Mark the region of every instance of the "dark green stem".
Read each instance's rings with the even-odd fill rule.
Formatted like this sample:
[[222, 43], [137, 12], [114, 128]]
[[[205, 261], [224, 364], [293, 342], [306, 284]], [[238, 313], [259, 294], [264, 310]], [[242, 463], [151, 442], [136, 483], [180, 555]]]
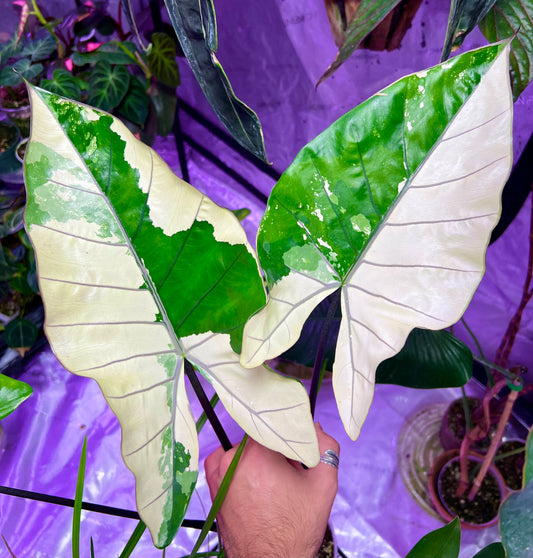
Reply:
[[340, 296], [341, 290], [339, 289], [331, 295], [330, 304], [321, 332], [316, 354], [313, 370], [309, 396], [311, 413], [314, 418], [316, 402], [320, 385], [321, 374], [323, 366], [327, 340], [330, 327], [340, 303]]
[[191, 363], [187, 360], [185, 360], [185, 372], [192, 386], [206, 416], [214, 430], [224, 450], [227, 451], [231, 449], [232, 445], [219, 420], [200, 382], [197, 377], [194, 369]]

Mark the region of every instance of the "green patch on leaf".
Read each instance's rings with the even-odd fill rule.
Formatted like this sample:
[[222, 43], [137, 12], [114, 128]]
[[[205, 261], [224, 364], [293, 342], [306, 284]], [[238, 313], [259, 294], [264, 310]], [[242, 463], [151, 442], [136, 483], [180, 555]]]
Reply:
[[9, 377], [3, 374], [0, 374], [0, 419], [4, 418], [12, 412], [25, 400], [33, 393], [33, 389], [26, 383]]

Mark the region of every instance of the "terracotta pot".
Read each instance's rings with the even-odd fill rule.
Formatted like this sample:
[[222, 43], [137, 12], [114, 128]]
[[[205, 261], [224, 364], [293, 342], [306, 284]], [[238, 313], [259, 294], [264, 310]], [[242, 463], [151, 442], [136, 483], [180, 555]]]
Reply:
[[[458, 514], [462, 527], [473, 529], [483, 528], [495, 523], [498, 519], [499, 508], [505, 497], [507, 491], [505, 482], [497, 469], [491, 464], [486, 478], [476, 498], [463, 509], [462, 504], [455, 496], [455, 490], [459, 481], [458, 477], [460, 468], [459, 457], [459, 450], [453, 450], [445, 451], [434, 463], [428, 477], [428, 487], [431, 500], [436, 510], [443, 519], [448, 522]], [[490, 504], [494, 505], [495, 511], [493, 517], [485, 517], [478, 522], [468, 519], [478, 511], [487, 512], [489, 505], [489, 500], [484, 500], [486, 489], [490, 490]], [[482, 455], [471, 452], [468, 457], [470, 468], [478, 469], [483, 459]], [[453, 492], [453, 498], [450, 502], [444, 498], [443, 491]], [[444, 487], [450, 480], [452, 484], [448, 488]], [[463, 501], [467, 500], [468, 490], [464, 497]], [[460, 507], [463, 511], [457, 512]], [[496, 500], [492, 497], [496, 495]]]

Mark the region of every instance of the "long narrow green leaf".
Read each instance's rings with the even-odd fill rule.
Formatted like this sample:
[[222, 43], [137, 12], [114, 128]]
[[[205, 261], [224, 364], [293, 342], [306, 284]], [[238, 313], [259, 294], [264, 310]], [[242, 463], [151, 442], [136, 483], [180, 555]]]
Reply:
[[285, 352], [297, 340], [307, 317], [318, 303], [340, 287], [342, 314], [333, 367], [333, 385], [341, 417], [350, 436], [357, 439], [372, 399], [377, 365], [399, 352], [413, 328], [442, 330], [459, 320], [484, 272], [484, 258], [491, 231], [499, 219], [501, 191], [512, 166], [512, 101], [508, 79], [508, 42], [466, 53], [436, 67], [400, 79], [342, 117], [301, 151], [273, 189], [258, 234], [258, 254], [270, 288], [268, 305], [251, 317], [245, 328], [241, 362], [249, 367]]
[[245, 434], [236, 451], [220, 485], [219, 489], [216, 495], [203, 527], [192, 550], [190, 557], [194, 558], [200, 547], [210, 530], [223, 503], [232, 480], [237, 466], [245, 446], [248, 436]]
[[236, 97], [225, 73], [215, 54], [217, 49], [217, 36], [215, 12], [212, 0], [165, 0], [165, 4], [184, 53], [201, 88], [219, 119], [241, 145], [262, 160], [267, 160], [261, 126], [256, 114], [246, 105]]
[[363, 40], [387, 15], [399, 2], [399, 0], [361, 0], [354, 17], [348, 26], [345, 33], [346, 37], [344, 43], [339, 49], [334, 61], [319, 79], [317, 85], [332, 75], [355, 50]]
[[450, 10], [445, 40], [441, 57], [441, 61], [445, 60], [450, 56], [451, 52], [460, 47], [466, 37], [493, 6], [496, 0], [452, 0]]
[[85, 435], [81, 453], [77, 480], [74, 505], [72, 527], [72, 554], [73, 558], [80, 558], [80, 531], [81, 515], [83, 495], [85, 475], [87, 442], [87, 438]]
[[511, 44], [510, 66], [513, 95], [515, 101], [533, 79], [533, 0], [498, 0], [479, 25], [482, 32], [489, 41], [495, 41], [515, 37]]
[[126, 544], [119, 557], [120, 558], [129, 558], [131, 555], [141, 537], [146, 529], [146, 525], [140, 520], [130, 538]]

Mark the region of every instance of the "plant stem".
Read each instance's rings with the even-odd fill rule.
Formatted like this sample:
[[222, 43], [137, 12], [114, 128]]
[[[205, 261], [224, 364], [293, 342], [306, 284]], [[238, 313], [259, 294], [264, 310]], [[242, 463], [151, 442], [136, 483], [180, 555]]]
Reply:
[[499, 420], [497, 429], [480, 469], [475, 479], [472, 487], [469, 493], [468, 498], [470, 501], [474, 499], [483, 481], [495, 455], [503, 435], [503, 432], [511, 413], [515, 401], [518, 396], [519, 392], [512, 390], [507, 398], [504, 409]]
[[185, 368], [185, 372], [206, 415], [221, 444], [225, 451], [232, 449], [232, 445], [219, 420], [211, 405], [209, 400], [203, 388], [196, 375], [194, 368], [188, 360], [185, 360], [184, 366]]
[[340, 289], [331, 294], [330, 304], [321, 332], [317, 348], [313, 369], [309, 397], [310, 401], [311, 415], [314, 416], [320, 383], [321, 373], [324, 361], [325, 352], [329, 329], [340, 303]]
[[469, 402], [465, 391], [464, 386], [461, 386], [462, 397], [463, 407], [465, 417], [465, 421], [466, 433], [470, 432], [472, 429], [472, 421]]
[[486, 358], [484, 354], [480, 344], [477, 338], [473, 332], [464, 319], [462, 316], [461, 322], [471, 337], [475, 344], [479, 355], [476, 359], [476, 355], [473, 355], [473, 358], [479, 362], [484, 365], [484, 367], [487, 377], [487, 382], [490, 386], [494, 385], [494, 379], [491, 373], [491, 370], [489, 366], [486, 362]]
[[505, 459], [512, 456], [525, 452], [525, 445], [524, 447], [520, 447], [516, 449], [500, 454], [494, 456], [493, 460], [494, 462]]
[[[522, 296], [518, 308], [510, 321], [496, 354], [495, 361], [500, 373], [506, 367], [519, 330], [524, 309], [533, 296], [533, 289], [529, 290], [533, 277], [533, 195], [531, 203], [528, 261], [526, 276], [522, 291]], [[468, 495], [469, 501], [474, 498], [482, 483], [501, 441], [504, 429], [511, 414], [513, 406], [520, 392], [511, 390], [505, 403], [504, 409], [499, 419], [497, 429], [488, 451], [485, 456], [480, 470]], [[464, 479], [467, 475], [467, 464], [466, 460], [461, 459], [461, 481], [457, 493], [464, 492]], [[496, 391], [496, 387], [501, 383], [497, 381], [496, 385], [484, 396], [484, 407], [488, 412], [489, 393], [491, 398], [499, 392], [501, 388]], [[466, 443], [461, 445], [461, 456], [463, 459], [463, 445], [470, 445]], [[467, 440], [468, 436], [462, 441]], [[515, 375], [515, 379], [519, 376]]]
[[[490, 369], [498, 372], [507, 378], [511, 380], [515, 379], [516, 375], [512, 373], [512, 372], [505, 368], [476, 355], [473, 355], [474, 360], [480, 363], [486, 368], [490, 367]], [[492, 382], [490, 386], [491, 388], [494, 384], [494, 380], [491, 374]]]

